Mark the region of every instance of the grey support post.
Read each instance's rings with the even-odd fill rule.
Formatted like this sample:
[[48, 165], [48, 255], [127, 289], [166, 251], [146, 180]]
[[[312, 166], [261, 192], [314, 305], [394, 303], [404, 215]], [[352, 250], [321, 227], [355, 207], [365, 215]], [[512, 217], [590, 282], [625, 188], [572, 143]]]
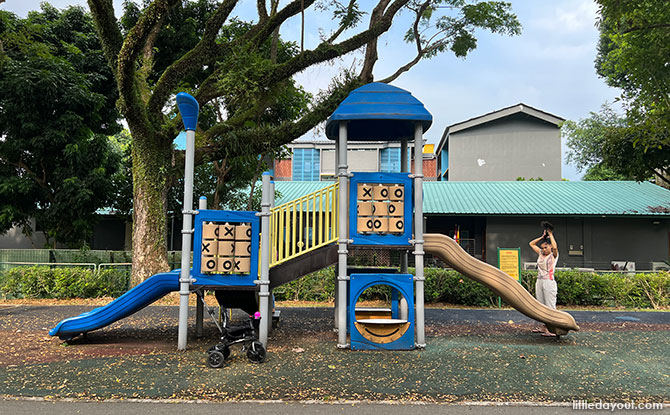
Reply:
[[194, 149], [195, 145], [195, 130], [186, 130], [186, 139], [185, 171], [184, 180], [183, 217], [182, 241], [180, 284], [180, 300], [179, 315], [178, 338], [178, 350], [185, 350], [187, 346], [188, 320], [188, 304], [191, 280], [190, 271], [191, 247], [191, 237], [193, 230], [192, 226], [193, 202]]
[[[404, 137], [401, 141], [401, 172], [409, 172], [408, 161], [408, 140]], [[408, 273], [408, 250], [402, 250], [400, 257], [400, 273], [404, 274]], [[402, 319], [407, 320], [408, 316], [408, 304], [407, 300], [403, 297], [400, 301], [399, 306], [399, 318]]]
[[423, 227], [424, 223], [423, 218], [423, 172], [422, 168], [423, 154], [423, 125], [418, 121], [415, 125], [414, 162], [414, 205], [415, 210], [414, 243], [415, 267], [415, 279], [416, 283], [415, 287], [416, 311], [416, 348], [425, 348], [424, 289], [424, 254]]
[[337, 309], [338, 317], [337, 321], [338, 329], [338, 348], [347, 348], [347, 331], [346, 327], [347, 317], [347, 283], [348, 277], [347, 273], [348, 219], [348, 177], [347, 154], [347, 124], [344, 122], [339, 122], [338, 151], [338, 157], [337, 174], [339, 183], [338, 220], [338, 231], [339, 235], [338, 244], [338, 266], [337, 289]]
[[[202, 301], [196, 301], [196, 336], [201, 337], [203, 336], [203, 325], [204, 309]], [[207, 210], [207, 199], [204, 195], [199, 198], [199, 202], [198, 209], [201, 210]], [[205, 293], [203, 290], [203, 301]]]
[[269, 325], [268, 323], [271, 319], [269, 308], [269, 283], [270, 237], [270, 225], [269, 227], [271, 200], [270, 192], [271, 190], [271, 174], [267, 172], [262, 174], [262, 183], [261, 220], [261, 240], [260, 255], [261, 255], [259, 280], [256, 282], [259, 286], [259, 310], [261, 315], [261, 319], [259, 327], [259, 341], [267, 348]]
[[[334, 295], [334, 330], [336, 333], [339, 329], [339, 300], [338, 302], [339, 294], [339, 289], [337, 281], [338, 273], [340, 268], [335, 268], [335, 287], [336, 287]], [[339, 165], [339, 139], [335, 141], [335, 172], [334, 170], [335, 177], [337, 177]], [[338, 224], [338, 232], [339, 230], [339, 222]]]
[[[274, 309], [275, 305], [273, 293], [271, 289], [269, 289], [269, 297], [268, 299], [269, 309], [268, 313], [270, 317], [266, 322], [268, 333], [272, 332], [272, 327], [274, 316], [275, 318]], [[271, 211], [275, 206], [275, 184], [274, 180], [270, 180], [269, 193], [268, 197], [270, 204], [270, 213], [268, 217], [271, 217]], [[269, 227], [268, 233], [269, 237], [268, 258], [268, 265], [270, 261], [272, 253], [272, 242], [270, 236], [272, 232]], [[268, 288], [270, 283], [269, 272], [269, 264], [268, 267]]]
[[[401, 141], [401, 172], [409, 172], [408, 163], [408, 141], [405, 137]], [[408, 253], [406, 250], [402, 250], [400, 258], [400, 272], [406, 274], [408, 271]]]

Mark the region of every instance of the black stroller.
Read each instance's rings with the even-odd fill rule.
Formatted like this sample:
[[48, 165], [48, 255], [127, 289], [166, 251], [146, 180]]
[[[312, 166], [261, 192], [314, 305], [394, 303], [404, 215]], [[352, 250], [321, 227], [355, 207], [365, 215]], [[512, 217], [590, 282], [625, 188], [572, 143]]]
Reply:
[[246, 352], [248, 360], [253, 363], [264, 363], [266, 356], [266, 351], [263, 345], [258, 340], [258, 331], [260, 320], [260, 313], [258, 312], [248, 317], [250, 318], [242, 324], [230, 326], [226, 313], [223, 313], [223, 324], [219, 327], [222, 334], [220, 342], [209, 348], [207, 362], [209, 367], [214, 368], [221, 368], [230, 355], [231, 351], [229, 347], [235, 344], [242, 344], [242, 353]]

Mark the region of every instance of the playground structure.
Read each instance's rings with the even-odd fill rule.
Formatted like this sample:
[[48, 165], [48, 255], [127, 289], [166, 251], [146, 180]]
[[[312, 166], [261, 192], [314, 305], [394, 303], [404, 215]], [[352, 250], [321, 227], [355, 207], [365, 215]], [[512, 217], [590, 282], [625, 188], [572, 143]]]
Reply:
[[[468, 255], [457, 243], [447, 236], [423, 233], [423, 181], [422, 166], [423, 134], [432, 124], [432, 115], [409, 92], [386, 84], [372, 83], [354, 90], [332, 114], [326, 125], [326, 136], [335, 141], [337, 181], [328, 187], [279, 206], [274, 206], [274, 186], [270, 173], [263, 173], [261, 212], [209, 211], [201, 197], [199, 210], [193, 210], [193, 160], [198, 104], [190, 95], [179, 93], [177, 100], [187, 133], [181, 269], [152, 276], [108, 305], [60, 322], [49, 334], [68, 340], [80, 334], [106, 326], [139, 310], [172, 291], [180, 291], [178, 349], [187, 348], [188, 296], [195, 292], [201, 297], [204, 290], [213, 290], [221, 307], [242, 309], [250, 314], [260, 311], [259, 340], [266, 347], [271, 323], [271, 297], [273, 288], [336, 263], [335, 325], [338, 335], [337, 348], [404, 350], [425, 347], [424, 310], [424, 252], [431, 253], [463, 274], [489, 287], [520, 312], [545, 324], [551, 332], [561, 335], [579, 329], [571, 315], [543, 306], [514, 279], [497, 269]], [[399, 173], [373, 173], [349, 172], [347, 162], [347, 142], [356, 140], [401, 141], [401, 168]], [[372, 247], [401, 251], [401, 263], [397, 273], [347, 269], [349, 247]], [[378, 285], [390, 286], [391, 308], [357, 307], [358, 299], [365, 290]], [[407, 156], [411, 140], [414, 144], [414, 170], [410, 172]], [[408, 256], [410, 249], [415, 261], [415, 275], [407, 273]], [[196, 323], [201, 325], [202, 306], [199, 301]], [[190, 263], [191, 235], [193, 239], [193, 267]]]

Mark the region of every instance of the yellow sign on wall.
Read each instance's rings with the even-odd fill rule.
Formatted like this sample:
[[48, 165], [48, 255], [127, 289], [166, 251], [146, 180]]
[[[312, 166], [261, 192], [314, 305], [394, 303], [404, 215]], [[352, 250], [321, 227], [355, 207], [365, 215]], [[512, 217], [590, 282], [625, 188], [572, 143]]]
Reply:
[[498, 248], [498, 260], [499, 268], [504, 272], [514, 278], [520, 282], [521, 281], [520, 268], [520, 248]]

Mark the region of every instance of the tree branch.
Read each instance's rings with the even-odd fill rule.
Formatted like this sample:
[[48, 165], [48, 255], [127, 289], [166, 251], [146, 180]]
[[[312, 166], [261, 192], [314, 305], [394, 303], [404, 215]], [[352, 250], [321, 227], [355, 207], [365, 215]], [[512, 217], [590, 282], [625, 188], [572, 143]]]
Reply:
[[252, 36], [251, 43], [257, 46], [264, 42], [270, 35], [277, 28], [285, 21], [291, 17], [297, 14], [302, 10], [310, 7], [316, 0], [294, 0], [279, 11], [265, 22], [259, 22], [255, 27], [251, 29], [249, 35]]
[[237, 3], [237, 0], [225, 0], [219, 7], [206, 23], [206, 27], [202, 38], [197, 45], [165, 70], [159, 79], [147, 106], [149, 115], [153, 119], [157, 119], [160, 115], [165, 104], [168, 98], [181, 79], [195, 70], [212, 61], [222, 52], [220, 48], [215, 47], [216, 38], [220, 30]]
[[130, 126], [136, 129], [149, 130], [150, 126], [149, 120], [141, 98], [141, 92], [138, 87], [135, 76], [137, 59], [153, 29], [161, 24], [169, 10], [178, 0], [157, 0], [149, 5], [136, 24], [127, 35], [119, 52], [118, 59], [117, 82], [124, 114]]
[[327, 118], [347, 96], [350, 92], [363, 84], [358, 78], [353, 78], [334, 88], [331, 93], [314, 107], [311, 111], [296, 122], [288, 122], [276, 127], [260, 127], [252, 129], [236, 130], [223, 123], [213, 127], [204, 134], [214, 137], [213, 131], [217, 130], [222, 131], [217, 143], [196, 149], [196, 165], [208, 160], [216, 160], [229, 159], [245, 155], [263, 153], [289, 143], [304, 134]]
[[297, 55], [288, 61], [273, 68], [260, 82], [263, 85], [270, 85], [281, 80], [286, 79], [312, 65], [320, 63], [348, 53], [359, 48], [388, 30], [396, 13], [405, 5], [410, 1], [408, 0], [396, 0], [390, 6], [382, 18], [370, 28], [344, 41], [334, 45], [323, 42], [315, 50], [307, 50]]
[[419, 62], [423, 56], [425, 52], [419, 52], [414, 59], [396, 70], [396, 72], [389, 76], [377, 82], [388, 83], [392, 82], [405, 72], [409, 70]]
[[647, 26], [639, 27], [632, 27], [625, 30], [621, 33], [626, 34], [631, 33], [637, 31], [641, 31], [654, 29], [659, 28], [670, 28], [670, 23], [658, 23], [660, 24], [655, 24]]
[[[369, 41], [366, 47], [366, 51], [362, 69], [359, 77], [366, 82], [370, 82], [374, 79], [373, 74], [374, 65], [378, 59], [377, 42], [378, 37], [374, 37], [371, 41]], [[382, 16], [385, 9], [391, 1], [389, 0], [381, 0], [373, 10], [370, 17], [369, 29], [378, 23]]]
[[670, 185], [670, 179], [666, 177], [666, 175], [667, 173], [664, 174], [664, 170], [666, 169], [659, 169], [662, 171], [659, 171], [655, 169], [652, 168], [652, 171], [654, 171], [656, 175], [656, 177], [660, 179], [669, 185]]
[[[336, 31], [325, 41], [328, 43], [333, 43], [338, 36], [348, 27], [346, 23], [346, 19], [343, 19], [342, 23]], [[353, 12], [355, 4], [356, 4], [356, 0], [350, 0], [350, 1], [347, 7], [347, 12], [349, 15]], [[391, 0], [383, 0], [383, 4], [385, 2], [384, 9]], [[377, 10], [380, 6], [381, 2], [375, 8], [373, 12]], [[382, 10], [383, 12], [383, 7]]]
[[[259, 85], [269, 86], [286, 79], [312, 65], [320, 63], [348, 53], [359, 48], [388, 30], [396, 13], [411, 0], [396, 0], [376, 23], [366, 30], [342, 42], [334, 45], [323, 41], [316, 49], [302, 52], [291, 59], [268, 70], [266, 75], [259, 80]], [[201, 105], [220, 95], [216, 82], [217, 76], [226, 70], [221, 67], [207, 78], [200, 87], [196, 98]], [[252, 35], [254, 39], [259, 39], [260, 33], [270, 33], [269, 29], [275, 28], [275, 23], [284, 21], [292, 14], [297, 14], [300, 10], [300, 0], [295, 0], [279, 12], [275, 17], [271, 17], [267, 25], [258, 32]], [[250, 33], [256, 31], [255, 27], [243, 36], [248, 37]], [[311, 5], [314, 0], [306, 0], [305, 5]], [[391, 0], [383, 0], [379, 3], [385, 3]]]
[[114, 75], [116, 78], [117, 72], [117, 65], [118, 55], [123, 43], [123, 38], [114, 13], [113, 0], [88, 0], [89, 7], [94, 20], [96, 22], [95, 27], [101, 41], [103, 52]]
[[259, 18], [259, 22], [261, 22], [267, 20], [268, 16], [268, 14], [265, 0], [257, 0], [257, 7]]
[[384, 83], [390, 83], [399, 77], [399, 76], [408, 71], [414, 66], [420, 62], [427, 52], [431, 50], [430, 43], [437, 34], [432, 37], [427, 43], [426, 49], [421, 45], [421, 34], [419, 31], [419, 24], [423, 15], [423, 14], [430, 4], [430, 1], [425, 1], [416, 12], [416, 17], [413, 26], [414, 37], [417, 53], [414, 59], [397, 69], [396, 72], [380, 81]]
[[44, 189], [48, 191], [49, 189], [46, 182], [46, 174], [43, 168], [43, 174], [42, 178], [38, 177], [36, 173], [33, 171], [21, 160], [17, 162], [12, 162], [7, 159], [7, 163], [21, 169], [25, 170], [25, 172], [32, 176], [36, 183], [37, 183]]

